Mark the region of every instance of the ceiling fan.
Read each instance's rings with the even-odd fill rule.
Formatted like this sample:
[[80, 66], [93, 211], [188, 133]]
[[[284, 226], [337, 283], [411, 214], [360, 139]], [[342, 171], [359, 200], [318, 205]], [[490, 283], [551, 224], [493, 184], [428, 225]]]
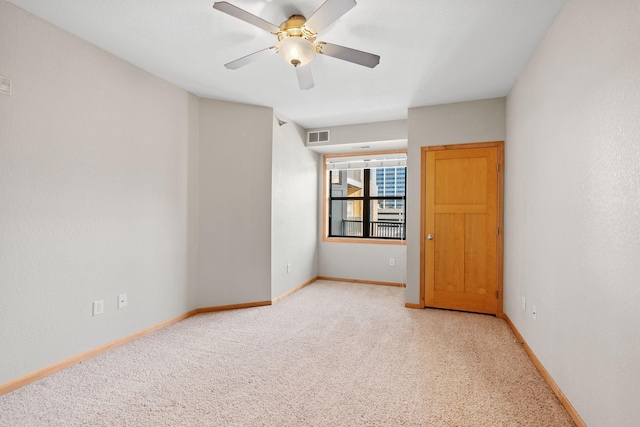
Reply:
[[258, 17], [225, 1], [214, 3], [213, 8], [267, 31], [277, 36], [278, 40], [277, 45], [263, 49], [233, 61], [225, 64], [226, 68], [234, 70], [274, 54], [279, 53], [284, 60], [295, 67], [300, 89], [306, 90], [314, 87], [314, 83], [310, 63], [318, 53], [372, 68], [379, 64], [380, 56], [345, 47], [316, 40], [317, 34], [326, 28], [356, 5], [356, 0], [327, 0], [307, 19], [301, 15], [293, 15], [281, 24], [277, 26]]

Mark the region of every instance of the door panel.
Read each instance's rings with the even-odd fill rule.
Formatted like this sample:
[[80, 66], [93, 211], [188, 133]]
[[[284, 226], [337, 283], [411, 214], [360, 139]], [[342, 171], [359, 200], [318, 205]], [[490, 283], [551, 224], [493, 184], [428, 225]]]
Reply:
[[496, 314], [497, 310], [497, 248], [498, 204], [498, 147], [493, 147], [426, 151], [423, 159], [425, 171], [424, 178], [424, 232], [433, 236], [433, 240], [425, 240], [424, 253], [425, 305], [435, 307]]
[[458, 159], [436, 159], [435, 182], [436, 205], [477, 204], [482, 205], [486, 204], [485, 190], [487, 186], [486, 179], [486, 161], [481, 158], [462, 158]]
[[465, 252], [464, 256], [465, 286], [464, 292], [479, 294], [483, 295], [487, 293], [487, 268], [486, 245], [487, 241], [486, 228], [486, 215], [482, 214], [466, 214], [465, 229]]
[[461, 229], [464, 225], [463, 220], [459, 214], [442, 214], [437, 216], [437, 218], [434, 235], [443, 237], [436, 240], [435, 263], [434, 273], [435, 277], [435, 285], [437, 290], [458, 291], [462, 291], [461, 286], [463, 282], [464, 266], [464, 242], [459, 238]]

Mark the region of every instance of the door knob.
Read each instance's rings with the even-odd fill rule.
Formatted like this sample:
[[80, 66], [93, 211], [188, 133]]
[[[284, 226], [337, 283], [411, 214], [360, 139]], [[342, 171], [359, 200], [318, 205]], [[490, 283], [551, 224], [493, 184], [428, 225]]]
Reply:
[[433, 240], [434, 238], [435, 237], [431, 234], [429, 234], [425, 237], [429, 240]]

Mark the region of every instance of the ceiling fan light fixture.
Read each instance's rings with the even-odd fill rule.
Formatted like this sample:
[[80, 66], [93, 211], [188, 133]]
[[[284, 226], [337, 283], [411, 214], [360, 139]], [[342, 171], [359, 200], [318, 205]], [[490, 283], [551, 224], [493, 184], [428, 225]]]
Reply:
[[300, 37], [294, 36], [288, 36], [290, 37], [285, 37], [278, 43], [278, 51], [281, 56], [287, 63], [291, 64], [295, 67], [299, 66], [303, 66], [311, 62], [314, 58], [316, 54], [316, 49], [313, 43], [301, 36]]
[[215, 1], [213, 8], [277, 36], [278, 42], [275, 46], [268, 47], [225, 64], [225, 68], [234, 70], [276, 53], [277, 52], [289, 64], [294, 66], [300, 89], [307, 90], [314, 87], [313, 77], [310, 64], [317, 54], [336, 58], [356, 64], [373, 68], [378, 65], [380, 57], [369, 53], [316, 40], [318, 32], [326, 28], [356, 5], [356, 0], [325, 0], [322, 4], [311, 16], [308, 20], [302, 15], [296, 14], [292, 15], [278, 26], [267, 21], [225, 1]]

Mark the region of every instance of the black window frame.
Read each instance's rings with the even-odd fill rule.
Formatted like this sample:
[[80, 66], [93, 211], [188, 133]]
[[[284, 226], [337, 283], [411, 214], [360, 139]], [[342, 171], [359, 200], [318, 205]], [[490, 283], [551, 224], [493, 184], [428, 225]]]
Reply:
[[[363, 196], [333, 196], [333, 190], [331, 173], [344, 171], [347, 169], [333, 169], [329, 170], [328, 181], [328, 207], [326, 215], [327, 223], [327, 238], [354, 239], [375, 239], [395, 241], [406, 241], [406, 178], [407, 180], [406, 166], [404, 166], [405, 191], [403, 196], [370, 196], [371, 170], [381, 168], [386, 169], [385, 167], [367, 168], [362, 168], [363, 172]], [[379, 200], [402, 200], [403, 210], [402, 215], [403, 221], [397, 224], [402, 224], [400, 237], [371, 236], [371, 202]], [[332, 234], [332, 202], [338, 202], [347, 201], [362, 201], [362, 236], [358, 236], [338, 234]]]

